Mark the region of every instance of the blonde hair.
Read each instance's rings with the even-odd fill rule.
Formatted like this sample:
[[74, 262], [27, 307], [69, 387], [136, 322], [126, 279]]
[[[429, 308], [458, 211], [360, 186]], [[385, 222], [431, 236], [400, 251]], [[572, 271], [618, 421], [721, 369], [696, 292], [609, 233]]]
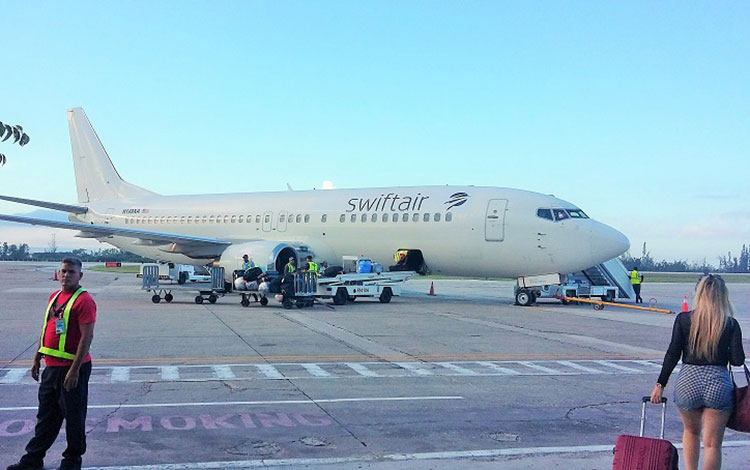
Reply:
[[708, 275], [697, 285], [694, 301], [694, 312], [691, 317], [691, 323], [689, 341], [690, 348], [696, 356], [710, 361], [716, 357], [720, 339], [725, 326], [729, 318], [734, 316], [734, 310], [729, 300], [729, 295], [724, 281], [720, 276]]

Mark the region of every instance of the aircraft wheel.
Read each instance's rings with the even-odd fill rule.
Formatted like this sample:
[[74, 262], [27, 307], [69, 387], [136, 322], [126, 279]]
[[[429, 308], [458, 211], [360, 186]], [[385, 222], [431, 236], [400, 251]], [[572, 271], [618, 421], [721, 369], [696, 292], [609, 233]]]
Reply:
[[261, 297], [259, 301], [261, 305], [262, 306], [266, 306], [268, 303], [268, 298], [266, 297]]
[[390, 288], [386, 287], [387, 288], [384, 288], [379, 297], [379, 301], [382, 303], [388, 303], [391, 301], [392, 295], [392, 291]]
[[209, 295], [208, 299], [211, 304], [215, 304], [217, 302], [218, 298], [215, 294], [210, 294], [212, 295]]
[[194, 300], [196, 304], [202, 304], [204, 300], [202, 296], [198, 295], [199, 296], [196, 296]]
[[164, 298], [167, 303], [171, 303], [173, 300], [173, 295], [168, 293], [169, 294], [166, 294]]
[[345, 287], [339, 287], [333, 297], [333, 301], [334, 305], [343, 305], [346, 303], [348, 295]]
[[532, 301], [532, 296], [530, 292], [524, 289], [525, 290], [519, 290], [516, 294], [515, 299], [517, 304], [523, 306], [527, 306], [531, 305]]
[[161, 299], [159, 295], [155, 294], [156, 295], [153, 295], [151, 299], [153, 303], [157, 304], [159, 303]]

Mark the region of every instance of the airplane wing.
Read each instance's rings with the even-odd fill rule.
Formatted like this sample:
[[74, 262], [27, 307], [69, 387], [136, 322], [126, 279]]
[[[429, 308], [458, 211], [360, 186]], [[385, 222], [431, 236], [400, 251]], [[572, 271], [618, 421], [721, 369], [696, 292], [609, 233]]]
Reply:
[[95, 225], [71, 222], [49, 220], [18, 216], [0, 214], [0, 220], [65, 229], [75, 230], [79, 231], [78, 237], [87, 238], [105, 239], [109, 237], [116, 236], [132, 238], [134, 244], [155, 246], [167, 253], [177, 253], [194, 258], [202, 258], [219, 257], [224, 250], [229, 246], [231, 242], [210, 238], [196, 237], [174, 234], [113, 227], [105, 225]]
[[0, 200], [4, 200], [12, 202], [46, 208], [54, 210], [58, 210], [71, 213], [78, 214], [86, 213], [89, 209], [87, 207], [56, 203], [44, 201], [0, 195]]

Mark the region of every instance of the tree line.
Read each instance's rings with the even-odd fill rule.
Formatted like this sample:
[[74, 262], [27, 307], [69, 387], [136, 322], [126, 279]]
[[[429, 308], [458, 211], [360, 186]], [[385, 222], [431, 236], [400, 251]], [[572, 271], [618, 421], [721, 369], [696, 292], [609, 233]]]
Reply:
[[717, 264], [715, 265], [707, 262], [705, 258], [700, 262], [689, 263], [687, 260], [666, 261], [668, 260], [655, 261], [646, 247], [646, 243], [644, 243], [641, 255], [639, 258], [634, 257], [628, 252], [620, 256], [620, 259], [628, 270], [636, 266], [642, 271], [671, 272], [704, 272], [743, 273], [750, 273], [750, 246], [743, 244], [738, 255], [733, 255], [730, 250], [725, 256], [721, 255], [716, 258]]
[[125, 251], [115, 248], [94, 250], [76, 249], [69, 251], [59, 251], [55, 248], [48, 251], [31, 253], [28, 244], [9, 244], [4, 241], [0, 247], [0, 261], [47, 261], [58, 262], [67, 257], [75, 257], [80, 259], [84, 262], [104, 262], [108, 261], [131, 262], [153, 262], [153, 260]]

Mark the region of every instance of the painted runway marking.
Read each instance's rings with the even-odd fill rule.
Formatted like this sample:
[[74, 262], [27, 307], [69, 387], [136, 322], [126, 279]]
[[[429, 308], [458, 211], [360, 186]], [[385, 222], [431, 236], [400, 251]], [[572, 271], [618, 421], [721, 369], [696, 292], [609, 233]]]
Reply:
[[573, 368], [582, 371], [593, 374], [603, 374], [606, 372], [599, 370], [584, 366], [571, 361], [557, 361], [559, 364]]
[[130, 371], [128, 367], [114, 367], [111, 372], [110, 379], [112, 383], [121, 382], [130, 382]]
[[233, 380], [237, 378], [229, 365], [212, 365], [213, 374], [216, 379], [223, 380]]
[[[279, 405], [299, 405], [322, 404], [348, 403], [359, 402], [391, 402], [414, 401], [459, 400], [466, 399], [462, 396], [409, 396], [405, 397], [372, 397], [350, 398], [313, 399], [295, 400], [242, 401], [220, 402], [166, 403], [124, 404], [98, 405], [88, 405], [88, 409], [148, 408], [197, 407], [224, 406], [256, 406]], [[22, 406], [20, 407], [0, 407], [0, 412], [37, 410], [38, 406]]]
[[640, 370], [618, 364], [616, 364], [610, 361], [605, 361], [601, 360], [603, 361], [594, 361], [595, 363], [627, 372], [636, 373], [641, 372]]
[[262, 372], [267, 378], [272, 379], [281, 379], [285, 378], [284, 375], [279, 372], [273, 365], [267, 364], [257, 364], [256, 366], [260, 372]]
[[[299, 467], [329, 464], [349, 464], [380, 461], [410, 461], [449, 460], [479, 458], [519, 457], [537, 455], [549, 455], [579, 453], [612, 453], [612, 443], [601, 445], [575, 446], [535, 447], [436, 452], [412, 453], [373, 454], [345, 457], [319, 458], [258, 459], [254, 460], [186, 463], [127, 466], [93, 467], [87, 467], [88, 470], [202, 470], [225, 469], [262, 468], [269, 467]], [[724, 441], [723, 447], [750, 447], [750, 441]], [[676, 443], [676, 447], [681, 448], [682, 444]]]
[[10, 369], [0, 381], [0, 384], [15, 384], [20, 382], [28, 373], [28, 369], [24, 369], [18, 368], [20, 369]]
[[542, 372], [546, 374], [555, 375], [569, 375], [559, 371], [527, 361], [519, 361], [519, 363], [525, 366]]
[[[178, 382], [204, 382], [222, 380], [242, 381], [259, 380], [338, 379], [370, 379], [416, 377], [427, 379], [434, 377], [451, 377], [564, 376], [593, 375], [651, 374], [662, 366], [649, 360], [628, 359], [572, 360], [550, 360], [528, 361], [521, 360], [495, 361], [480, 360], [470, 361], [425, 361], [421, 360], [405, 361], [316, 362], [311, 364], [306, 362], [262, 364], [254, 363], [144, 366], [96, 366], [90, 380], [90, 384]], [[21, 386], [36, 385], [25, 368], [0, 369], [0, 386]]]
[[315, 377], [331, 377], [331, 374], [327, 372], [317, 364], [313, 364], [303, 363], [301, 367], [305, 368], [308, 373]]
[[164, 366], [160, 368], [161, 370], [161, 377], [163, 381], [179, 381], [180, 377], [179, 371], [178, 367], [174, 366]]
[[358, 363], [346, 363], [346, 365], [359, 374], [366, 377], [383, 377], [375, 372], [369, 369], [362, 364]]
[[406, 362], [396, 362], [393, 363], [403, 368], [413, 374], [419, 376], [426, 376], [435, 375], [430, 371], [423, 368], [420, 363]]

